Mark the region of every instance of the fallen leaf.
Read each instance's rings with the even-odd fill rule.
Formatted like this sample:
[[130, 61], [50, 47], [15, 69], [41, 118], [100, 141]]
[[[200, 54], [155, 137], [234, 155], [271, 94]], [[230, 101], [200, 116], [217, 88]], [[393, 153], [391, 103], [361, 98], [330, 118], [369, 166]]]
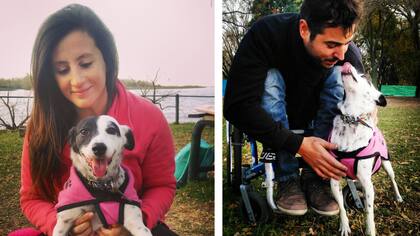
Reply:
[[403, 213], [400, 214], [404, 219], [409, 220], [411, 219]]

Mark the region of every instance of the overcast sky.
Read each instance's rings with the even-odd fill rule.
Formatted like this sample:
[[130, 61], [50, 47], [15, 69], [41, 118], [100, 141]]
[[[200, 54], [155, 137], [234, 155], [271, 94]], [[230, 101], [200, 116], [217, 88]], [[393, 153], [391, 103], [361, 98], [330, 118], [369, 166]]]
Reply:
[[0, 0], [0, 78], [22, 77], [29, 73], [31, 53], [37, 32], [43, 21], [52, 13], [71, 3], [80, 3], [89, 7], [103, 20], [113, 34], [116, 41], [120, 63], [120, 70], [119, 77], [125, 79], [130, 78], [140, 80], [152, 80], [157, 70], [160, 70], [158, 83], [162, 84], [191, 85], [214, 85], [214, 28], [213, 13], [214, 7], [213, 0], [123, 0], [116, 1], [92, 0], [88, 1], [44, 0], [29, 1], [19, 0]]

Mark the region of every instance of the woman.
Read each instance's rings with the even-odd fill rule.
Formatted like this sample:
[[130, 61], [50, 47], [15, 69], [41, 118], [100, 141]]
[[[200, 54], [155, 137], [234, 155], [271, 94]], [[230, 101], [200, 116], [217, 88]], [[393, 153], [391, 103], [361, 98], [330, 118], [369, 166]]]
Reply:
[[[86, 116], [106, 114], [114, 117], [119, 123], [127, 125], [133, 130], [136, 146], [133, 151], [125, 151], [123, 163], [131, 169], [135, 178], [135, 187], [142, 202], [141, 206], [146, 226], [151, 229], [154, 235], [176, 235], [161, 222], [171, 205], [175, 194], [176, 184], [174, 176], [174, 150], [172, 136], [167, 123], [161, 112], [151, 103], [128, 92], [117, 79], [118, 69], [118, 61], [116, 48], [112, 35], [95, 13], [85, 6], [74, 4], [66, 7], [51, 15], [44, 23], [38, 33], [32, 56], [32, 71], [34, 95], [34, 104], [23, 147], [21, 177], [20, 201], [23, 212], [29, 220], [33, 224], [43, 233], [50, 235], [56, 222], [56, 213], [55, 206], [58, 194], [69, 175], [69, 169], [71, 165], [69, 146], [66, 139], [68, 130]], [[77, 219], [70, 233], [74, 235], [93, 235], [91, 221], [93, 214], [89, 212]], [[100, 229], [96, 233], [100, 235], [118, 235], [127, 233], [121, 225], [115, 225], [110, 229]]]

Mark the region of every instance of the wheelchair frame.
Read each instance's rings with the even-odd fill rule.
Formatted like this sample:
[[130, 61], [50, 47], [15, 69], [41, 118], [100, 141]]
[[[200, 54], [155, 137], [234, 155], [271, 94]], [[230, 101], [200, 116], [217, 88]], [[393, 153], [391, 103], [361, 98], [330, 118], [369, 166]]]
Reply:
[[[279, 212], [273, 199], [274, 177], [275, 164], [271, 163], [266, 163], [259, 161], [258, 149], [256, 141], [247, 136], [228, 122], [226, 123], [226, 141], [228, 145], [227, 170], [227, 183], [232, 189], [234, 194], [240, 193], [242, 210], [247, 221], [252, 224], [267, 222], [273, 212]], [[345, 207], [359, 210], [364, 209], [362, 198], [358, 195], [362, 188], [356, 181], [346, 177], [347, 186], [343, 187], [343, 192]], [[265, 180], [261, 185], [266, 188], [266, 200], [254, 190], [251, 181], [263, 175], [265, 176]], [[251, 166], [242, 165], [242, 149], [245, 143], [249, 141], [251, 153]], [[304, 130], [292, 130], [294, 133], [303, 134]], [[301, 163], [304, 159], [299, 159]]]

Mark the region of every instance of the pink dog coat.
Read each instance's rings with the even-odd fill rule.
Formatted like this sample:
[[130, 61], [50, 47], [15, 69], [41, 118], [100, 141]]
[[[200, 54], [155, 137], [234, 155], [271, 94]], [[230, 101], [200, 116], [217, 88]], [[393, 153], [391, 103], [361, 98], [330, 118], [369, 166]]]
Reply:
[[[376, 126], [373, 130], [373, 135], [369, 142], [367, 146], [351, 152], [329, 151], [333, 156], [348, 168], [346, 173], [349, 178], [353, 179], [357, 179], [356, 175], [357, 171], [358, 161], [362, 159], [375, 158], [374, 164], [372, 168], [372, 174], [376, 173], [380, 168], [382, 159], [385, 160], [389, 160], [389, 158], [386, 143], [382, 134]], [[329, 141], [330, 141], [331, 136], [330, 134]]]
[[134, 187], [134, 179], [130, 170], [123, 167], [125, 174], [125, 180], [119, 189], [121, 193], [115, 193], [108, 190], [103, 190], [95, 188], [89, 185], [86, 179], [72, 166], [70, 172], [70, 176], [64, 186], [64, 189], [59, 193], [58, 202], [55, 206], [58, 212], [77, 207], [88, 205], [94, 205], [96, 213], [97, 213], [104, 227], [108, 227], [113, 224], [123, 224], [124, 212], [124, 205], [127, 204], [135, 205], [140, 207], [140, 201]]

